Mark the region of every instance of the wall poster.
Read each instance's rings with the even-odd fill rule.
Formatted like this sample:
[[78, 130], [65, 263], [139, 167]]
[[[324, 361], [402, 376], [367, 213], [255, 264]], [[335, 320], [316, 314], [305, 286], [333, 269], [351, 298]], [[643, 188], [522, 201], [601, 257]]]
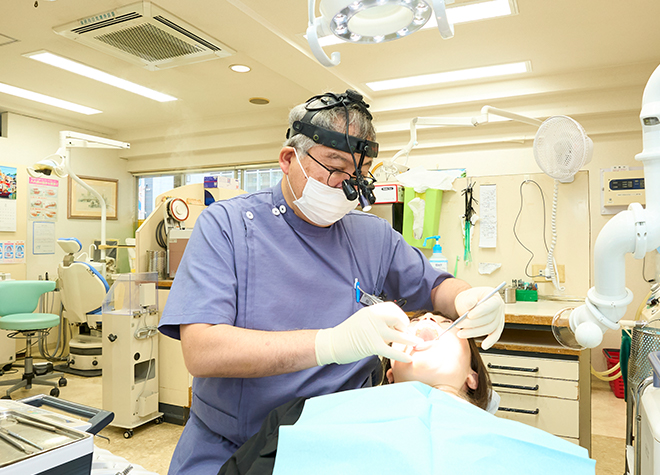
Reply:
[[17, 185], [17, 168], [0, 165], [0, 232], [15, 232], [17, 224], [16, 207]]

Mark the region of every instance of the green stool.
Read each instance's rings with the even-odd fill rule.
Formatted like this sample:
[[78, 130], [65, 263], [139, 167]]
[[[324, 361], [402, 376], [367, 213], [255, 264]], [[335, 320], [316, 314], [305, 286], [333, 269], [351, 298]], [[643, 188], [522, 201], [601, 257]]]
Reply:
[[[56, 286], [54, 281], [0, 281], [0, 329], [10, 331], [9, 338], [25, 338], [27, 347], [24, 363], [24, 373], [22, 379], [16, 379], [0, 381], [1, 386], [12, 385], [7, 391], [3, 399], [11, 399], [10, 393], [22, 387], [29, 389], [35, 384], [53, 386], [50, 392], [51, 396], [59, 397], [59, 387], [65, 386], [67, 382], [62, 373], [51, 373], [37, 376], [34, 372], [31, 350], [32, 338], [40, 333], [47, 334], [49, 329], [60, 324], [60, 319], [58, 315], [45, 313], [32, 313], [37, 307], [41, 295], [54, 290]], [[56, 382], [50, 380], [57, 377], [61, 378]]]

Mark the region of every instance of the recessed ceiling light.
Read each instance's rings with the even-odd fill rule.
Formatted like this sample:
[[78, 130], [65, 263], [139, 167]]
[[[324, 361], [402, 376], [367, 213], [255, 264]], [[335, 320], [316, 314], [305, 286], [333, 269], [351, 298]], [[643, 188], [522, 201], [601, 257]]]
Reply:
[[[514, 0], [489, 0], [480, 2], [459, 5], [446, 8], [448, 22], [453, 25], [475, 21], [494, 18], [516, 14], [518, 13], [517, 6]], [[319, 38], [319, 43], [322, 47], [346, 43], [346, 41], [341, 39], [334, 35], [331, 35]], [[437, 20], [433, 14], [427, 22], [421, 29], [437, 28]]]
[[249, 102], [256, 105], [266, 105], [270, 103], [270, 102], [268, 99], [260, 97], [254, 97], [249, 99]]
[[68, 110], [88, 115], [91, 115], [101, 113], [102, 111], [91, 108], [66, 101], [16, 87], [1, 83], [0, 84], [0, 93], [7, 94], [45, 104]]
[[365, 84], [374, 91], [381, 91], [436, 84], [469, 80], [525, 73], [531, 71], [531, 63], [528, 61], [475, 68], [409, 77], [371, 82]]
[[68, 71], [124, 90], [161, 102], [175, 101], [177, 98], [145, 87], [117, 77], [96, 69], [54, 54], [44, 51], [25, 54], [24, 56]]
[[237, 64], [233, 64], [235, 65], [230, 65], [229, 67], [232, 71], [240, 73], [245, 73], [251, 71], [251, 68], [245, 65]]

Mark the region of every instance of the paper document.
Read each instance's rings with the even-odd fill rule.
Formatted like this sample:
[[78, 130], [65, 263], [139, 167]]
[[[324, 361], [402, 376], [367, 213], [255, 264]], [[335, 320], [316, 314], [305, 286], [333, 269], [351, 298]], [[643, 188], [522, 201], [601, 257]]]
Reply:
[[479, 213], [480, 219], [480, 235], [479, 248], [495, 248], [497, 240], [497, 188], [495, 184], [480, 185], [480, 194], [479, 201], [480, 209]]

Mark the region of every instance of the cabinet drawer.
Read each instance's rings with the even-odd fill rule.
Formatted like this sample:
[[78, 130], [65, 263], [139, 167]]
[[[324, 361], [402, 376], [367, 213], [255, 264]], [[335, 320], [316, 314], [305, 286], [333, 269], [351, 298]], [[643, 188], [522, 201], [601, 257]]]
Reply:
[[498, 373], [534, 376], [541, 378], [552, 378], [579, 381], [579, 362], [577, 361], [542, 358], [481, 353], [482, 358], [488, 369], [491, 374]]
[[[530, 396], [508, 393], [500, 393], [501, 398], [500, 407], [496, 415], [503, 418], [519, 421], [546, 431], [557, 436], [579, 438], [579, 401], [536, 396]], [[503, 408], [507, 408], [513, 411], [507, 411]]]
[[515, 374], [510, 374], [491, 372], [490, 376], [493, 388], [498, 393], [514, 393], [526, 395], [544, 396], [576, 400], [578, 399], [578, 381], [556, 379], [542, 378], [535, 376], [523, 376]]

